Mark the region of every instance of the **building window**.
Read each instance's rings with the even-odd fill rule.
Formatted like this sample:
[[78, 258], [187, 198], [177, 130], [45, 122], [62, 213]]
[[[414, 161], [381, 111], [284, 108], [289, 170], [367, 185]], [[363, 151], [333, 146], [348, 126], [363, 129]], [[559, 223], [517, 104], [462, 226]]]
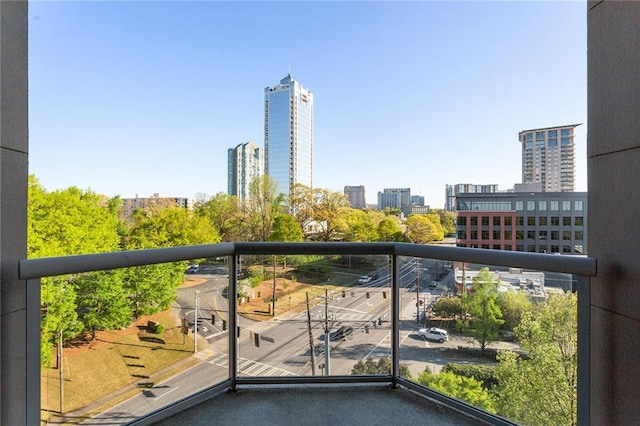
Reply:
[[547, 209], [547, 201], [539, 201], [538, 206], [539, 210], [542, 211], [546, 211]]
[[535, 253], [536, 252], [535, 245], [527, 245], [527, 252], [531, 252]]
[[478, 239], [478, 231], [476, 230], [472, 230], [471, 233], [471, 238], [469, 239], [476, 240]]
[[469, 219], [471, 219], [470, 222], [471, 226], [477, 226], [477, 217], [474, 216]]
[[489, 249], [489, 245], [487, 244], [482, 244], [482, 249]]
[[552, 216], [551, 219], [551, 226], [559, 226], [559, 217], [557, 216]]
[[494, 244], [493, 246], [493, 250], [500, 250], [501, 248], [502, 247], [498, 244]]
[[547, 226], [547, 218], [546, 216], [542, 216], [538, 218], [538, 222], [539, 226]]
[[554, 253], [559, 253], [559, 246], [557, 245], [551, 245], [551, 252]]
[[539, 231], [539, 239], [544, 240], [548, 239], [547, 238], [547, 232], [546, 230], [544, 231]]
[[569, 201], [563, 201], [562, 204], [562, 210], [565, 211], [570, 211], [571, 209], [571, 202]]
[[559, 209], [559, 202], [557, 201], [550, 201], [549, 206], [550, 206], [550, 210], [554, 211], [558, 211]]
[[551, 231], [551, 240], [553, 240], [557, 241], [559, 238], [559, 232], [557, 231]]
[[457, 218], [457, 224], [461, 226], [466, 226], [467, 222], [467, 217], [465, 216], [461, 216]]
[[575, 201], [575, 210], [578, 211], [582, 211], [583, 209], [583, 201]]
[[511, 226], [512, 224], [512, 217], [508, 216], [503, 218], [505, 219], [504, 220], [505, 226]]
[[482, 225], [484, 226], [488, 226], [489, 224], [489, 217], [487, 216], [482, 216]]
[[525, 136], [525, 141], [532, 141], [533, 139], [533, 133], [526, 133]]
[[489, 238], [489, 231], [482, 231], [482, 239], [484, 240], [488, 240]]
[[493, 239], [495, 240], [499, 240], [500, 238], [500, 230], [494, 230], [493, 233]]
[[568, 136], [566, 137], [570, 136], [570, 129], [561, 129], [561, 137], [564, 136]]
[[569, 245], [563, 245], [562, 248], [563, 246], [562, 252], [565, 253], [571, 253], [571, 246]]
[[530, 226], [535, 226], [535, 216], [531, 216], [527, 217], [527, 225]]
[[583, 231], [575, 231], [574, 234], [574, 239], [579, 241], [582, 240], [583, 240]]
[[522, 226], [524, 224], [524, 220], [523, 217], [519, 216], [517, 216], [516, 219], [516, 226]]
[[563, 240], [571, 240], [571, 231], [563, 231]]
[[538, 132], [536, 132], [536, 141], [540, 141], [540, 140], [544, 141], [545, 139], [545, 133], [542, 131]]
[[527, 231], [527, 239], [535, 239], [535, 231]]
[[519, 240], [523, 240], [524, 238], [524, 231], [516, 231], [516, 239]]
[[581, 216], [576, 216], [574, 222], [575, 226], [583, 226], [583, 217]]
[[575, 245], [574, 248], [574, 252], [578, 254], [583, 254], [584, 250], [583, 249], [583, 245]]
[[465, 230], [461, 230], [457, 232], [457, 238], [460, 239], [466, 239], [466, 232]]
[[509, 240], [513, 239], [512, 238], [512, 231], [510, 230], [505, 230], [504, 233], [504, 239]]
[[527, 201], [527, 211], [535, 211], [535, 201]]
[[524, 206], [524, 202], [522, 201], [516, 201], [515, 204], [515, 210], [518, 211], [522, 211]]
[[541, 253], [546, 253], [547, 251], [547, 247], [543, 245], [539, 246], [538, 252]]
[[512, 251], [512, 245], [508, 244], [504, 246], [504, 249], [510, 251]]
[[524, 252], [524, 246], [522, 245], [516, 245], [516, 251], [522, 252], [523, 250]]
[[493, 225], [496, 226], [500, 226], [500, 217], [498, 216], [494, 216], [493, 219]]
[[564, 217], [563, 218], [563, 225], [566, 226], [570, 226], [571, 224], [571, 217], [566, 216]]

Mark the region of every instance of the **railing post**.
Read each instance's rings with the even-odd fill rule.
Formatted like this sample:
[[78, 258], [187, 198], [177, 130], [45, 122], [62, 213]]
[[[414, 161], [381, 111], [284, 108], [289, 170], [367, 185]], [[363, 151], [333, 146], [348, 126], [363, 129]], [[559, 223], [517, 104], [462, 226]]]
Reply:
[[400, 297], [399, 284], [400, 278], [397, 257], [394, 252], [391, 256], [391, 292], [392, 296], [391, 313], [391, 338], [392, 346], [391, 350], [392, 358], [392, 388], [397, 388], [398, 384], [400, 356], [400, 339], [399, 334], [400, 326]]
[[27, 424], [39, 424], [41, 420], [41, 372], [40, 368], [41, 344], [41, 278], [31, 279], [26, 281], [26, 361], [26, 382], [25, 391], [27, 408], [26, 413]]
[[577, 351], [577, 425], [588, 425], [590, 422], [590, 337], [591, 333], [590, 310], [590, 277], [584, 276], [578, 276], [577, 283], [577, 293], [578, 303], [577, 333], [578, 344]]
[[238, 374], [238, 346], [237, 329], [238, 325], [237, 308], [237, 286], [238, 264], [240, 256], [234, 253], [230, 258], [228, 262], [229, 266], [228, 270], [229, 276], [228, 307], [229, 315], [229, 326], [227, 330], [229, 334], [228, 348], [229, 364], [229, 375], [232, 391], [236, 390]]

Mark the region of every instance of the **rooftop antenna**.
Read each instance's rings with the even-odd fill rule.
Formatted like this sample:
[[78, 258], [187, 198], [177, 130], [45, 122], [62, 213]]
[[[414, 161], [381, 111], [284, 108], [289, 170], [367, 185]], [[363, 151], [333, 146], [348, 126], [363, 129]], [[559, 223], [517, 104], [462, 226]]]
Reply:
[[291, 77], [291, 69], [289, 65], [288, 70], [288, 77], [292, 78]]

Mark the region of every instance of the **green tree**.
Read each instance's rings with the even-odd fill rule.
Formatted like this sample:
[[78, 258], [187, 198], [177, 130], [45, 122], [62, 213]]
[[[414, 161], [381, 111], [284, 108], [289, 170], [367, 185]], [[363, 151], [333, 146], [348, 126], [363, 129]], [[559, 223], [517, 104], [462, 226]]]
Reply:
[[504, 321], [503, 328], [508, 331], [513, 331], [515, 327], [520, 323], [523, 313], [532, 310], [532, 303], [528, 296], [522, 292], [509, 292], [502, 292], [498, 297], [497, 301], [503, 316]]
[[434, 390], [463, 401], [489, 412], [496, 413], [495, 403], [490, 393], [484, 388], [480, 382], [471, 377], [459, 376], [451, 372], [443, 371], [436, 375], [432, 374], [427, 368], [417, 377], [417, 382]]
[[466, 294], [462, 296], [463, 307], [467, 313], [471, 315], [471, 322], [465, 319], [461, 320], [464, 330], [476, 340], [480, 345], [483, 352], [487, 345], [497, 340], [498, 336], [498, 330], [503, 323], [501, 311], [497, 303], [497, 284], [494, 280], [488, 268], [482, 268], [477, 276], [473, 280], [473, 290], [471, 294]]
[[288, 214], [281, 213], [274, 218], [271, 234], [268, 241], [295, 242], [299, 242], [304, 241], [304, 238], [302, 230], [294, 217]]
[[[364, 361], [360, 361], [352, 367], [351, 375], [366, 375], [389, 374], [391, 373], [391, 360], [388, 358], [381, 358], [376, 361], [372, 358], [368, 358]], [[408, 366], [402, 363], [399, 366], [399, 372], [402, 377], [411, 378], [411, 375]]]
[[371, 220], [371, 216], [362, 210], [352, 209], [346, 209], [344, 215], [345, 216], [346, 228], [344, 239], [345, 241], [364, 242], [376, 241], [378, 237], [376, 227]]
[[458, 315], [462, 312], [462, 301], [460, 297], [439, 297], [434, 304], [432, 308], [434, 315], [445, 318], [453, 318]]
[[438, 215], [440, 219], [440, 222], [446, 234], [456, 233], [456, 213], [442, 209], [432, 209], [430, 212]]
[[392, 216], [387, 216], [378, 223], [377, 229], [378, 237], [378, 241], [397, 242], [407, 242], [410, 240], [404, 234], [401, 229], [398, 220]]
[[281, 212], [284, 199], [283, 195], [277, 193], [277, 183], [271, 178], [265, 174], [251, 182], [249, 186], [249, 200], [245, 203], [244, 208], [248, 230], [248, 236], [250, 241], [268, 241], [271, 234], [271, 229], [274, 218]]
[[198, 216], [205, 217], [209, 220], [220, 236], [221, 241], [229, 242], [242, 240], [241, 236], [243, 223], [243, 213], [238, 198], [234, 196], [223, 193], [219, 193], [207, 200], [203, 197], [195, 203], [194, 210]]
[[77, 295], [77, 303], [80, 321], [84, 324], [84, 330], [91, 332], [92, 339], [95, 339], [95, 333], [99, 330], [110, 330], [122, 328], [130, 324], [133, 318], [132, 308], [123, 286], [123, 270], [116, 270], [112, 271], [104, 271], [82, 274], [73, 278], [72, 283]]
[[344, 194], [337, 192], [333, 192], [326, 189], [318, 188], [314, 188], [314, 218], [321, 230], [319, 236], [322, 241], [329, 241], [337, 239], [346, 230], [346, 224], [344, 219], [345, 213], [351, 209], [349, 202]]
[[436, 240], [438, 236], [438, 230], [436, 226], [426, 215], [411, 214], [406, 220], [406, 224], [408, 232], [408, 236], [411, 241], [415, 243], [420, 243], [424, 244]]
[[537, 310], [524, 312], [521, 323], [514, 329], [521, 346], [528, 356], [526, 360], [509, 351], [501, 351], [498, 355], [499, 364], [496, 370], [498, 384], [495, 390], [500, 414], [526, 425], [577, 425], [577, 297], [572, 292], [561, 295], [550, 296]]
[[184, 264], [181, 262], [173, 263], [157, 264], [125, 269], [123, 275], [123, 279], [124, 289], [131, 302], [132, 311], [135, 318], [144, 315], [150, 315], [168, 309], [173, 301], [177, 299], [177, 288], [182, 284], [184, 276]]

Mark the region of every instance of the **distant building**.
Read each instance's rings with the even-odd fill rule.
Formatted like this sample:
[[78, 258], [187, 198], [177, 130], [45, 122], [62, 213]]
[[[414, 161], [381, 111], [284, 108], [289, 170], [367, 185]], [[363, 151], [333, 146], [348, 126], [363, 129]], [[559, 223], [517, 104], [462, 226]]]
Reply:
[[288, 74], [278, 85], [264, 88], [265, 101], [264, 106], [265, 172], [277, 185], [277, 192], [289, 195], [291, 186], [298, 183], [313, 188], [313, 170], [312, 166], [313, 154], [313, 115], [314, 109], [313, 94]]
[[445, 210], [450, 211], [455, 211], [456, 207], [456, 195], [466, 193], [494, 193], [498, 192], [498, 185], [496, 184], [479, 185], [469, 184], [457, 184], [453, 185], [446, 185]]
[[582, 255], [588, 253], [587, 240], [587, 192], [506, 192], [491, 194], [457, 194], [457, 234], [456, 245], [460, 247], [470, 247], [501, 250]]
[[352, 208], [357, 209], [366, 209], [365, 188], [362, 184], [359, 186], [344, 186], [344, 193], [350, 203]]
[[411, 204], [417, 206], [424, 206], [425, 199], [424, 196], [418, 195], [411, 195], [410, 200], [411, 198]]
[[249, 188], [252, 181], [261, 176], [264, 172], [264, 161], [263, 150], [256, 144], [251, 141], [237, 146], [228, 150], [228, 194], [237, 196], [241, 200], [245, 200], [249, 198]]
[[574, 191], [575, 153], [574, 136], [574, 129], [581, 124], [574, 124], [562, 126], [519, 131], [519, 140], [522, 146], [522, 183], [541, 183], [543, 192], [569, 192]]
[[182, 197], [167, 197], [155, 192], [151, 197], [147, 197], [136, 194], [136, 198], [122, 198], [122, 206], [119, 214], [120, 218], [124, 220], [132, 217], [134, 211], [141, 208], [157, 207], [161, 208], [172, 207], [176, 207], [188, 209], [192, 209], [192, 204], [190, 199]]
[[378, 203], [377, 207], [380, 211], [388, 208], [393, 209], [398, 209], [406, 216], [410, 215], [412, 211], [410, 188], [385, 188], [382, 192], [378, 192]]

